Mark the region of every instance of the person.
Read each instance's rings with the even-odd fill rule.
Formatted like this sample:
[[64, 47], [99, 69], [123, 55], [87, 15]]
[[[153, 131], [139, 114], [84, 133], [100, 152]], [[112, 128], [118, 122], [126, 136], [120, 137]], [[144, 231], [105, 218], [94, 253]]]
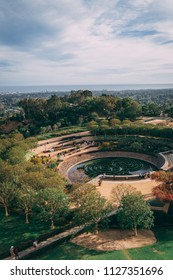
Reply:
[[38, 245], [38, 241], [36, 239], [33, 243], [33, 247], [36, 248]]
[[18, 258], [19, 260], [18, 248], [16, 247], [14, 249], [14, 253], [16, 261]]
[[101, 177], [98, 182], [98, 186], [101, 186], [102, 181]]
[[11, 246], [10, 249], [10, 254], [13, 260], [14, 259], [15, 259], [14, 246]]

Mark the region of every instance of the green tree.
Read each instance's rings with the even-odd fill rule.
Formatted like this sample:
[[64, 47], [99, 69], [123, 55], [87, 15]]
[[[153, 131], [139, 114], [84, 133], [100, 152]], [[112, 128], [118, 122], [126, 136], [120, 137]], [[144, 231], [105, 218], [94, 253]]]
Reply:
[[85, 224], [92, 223], [95, 225], [96, 233], [98, 230], [98, 222], [108, 214], [111, 210], [111, 206], [110, 204], [105, 198], [101, 197], [100, 193], [97, 191], [95, 186], [91, 185], [87, 184], [89, 185], [84, 185], [76, 189], [73, 193], [73, 200], [76, 207], [75, 214], [75, 221], [80, 224], [87, 223]]
[[39, 121], [43, 121], [46, 117], [46, 112], [45, 110], [47, 103], [46, 99], [38, 98], [24, 98], [26, 99], [22, 99], [19, 103], [19, 107], [20, 105], [23, 109], [25, 114], [25, 118], [30, 120]]
[[96, 135], [97, 131], [98, 131], [99, 127], [98, 123], [96, 121], [92, 121], [88, 123], [88, 129]]
[[121, 120], [129, 119], [131, 120], [135, 120], [137, 116], [139, 116], [141, 113], [141, 106], [138, 102], [133, 100], [134, 99], [126, 98], [122, 98], [124, 99], [119, 99], [116, 104], [116, 111], [115, 109], [116, 114], [120, 119]]
[[26, 185], [23, 185], [23, 187], [19, 189], [18, 188], [17, 195], [17, 205], [20, 210], [25, 213], [25, 221], [27, 225], [29, 222], [29, 215], [33, 214], [32, 213], [35, 201], [36, 194], [35, 190], [31, 187]]
[[108, 131], [110, 127], [109, 124], [108, 120], [101, 120], [100, 125], [100, 130], [104, 132], [105, 138], [106, 136], [106, 131]]
[[91, 112], [90, 118], [91, 120], [96, 121], [99, 119], [99, 115], [95, 112], [93, 112], [92, 114]]
[[142, 107], [142, 113], [147, 116], [159, 116], [161, 112], [161, 109], [159, 105], [153, 102], [149, 102], [151, 103], [144, 104]]
[[70, 95], [68, 96], [68, 100], [72, 103], [79, 104], [83, 102], [88, 98], [91, 98], [92, 96], [92, 92], [88, 90], [78, 90], [76, 91], [71, 91]]
[[136, 141], [134, 142], [130, 145], [130, 150], [133, 151], [137, 152], [142, 150], [142, 143]]
[[114, 128], [120, 125], [121, 125], [121, 121], [118, 119], [112, 119], [111, 118], [110, 123], [111, 128]]
[[121, 227], [125, 229], [130, 229], [134, 230], [135, 236], [137, 236], [137, 229], [138, 227], [144, 229], [149, 229], [153, 226], [154, 216], [153, 218], [153, 213], [150, 209], [147, 203], [143, 198], [142, 195], [136, 194], [131, 194], [123, 197], [121, 201], [117, 215], [117, 219]]
[[62, 107], [62, 103], [60, 97], [59, 97], [55, 95], [54, 95], [52, 96], [51, 97], [51, 98], [47, 100], [46, 109], [48, 113], [49, 117], [50, 120], [54, 122], [56, 122], [58, 119], [58, 117], [60, 113], [60, 111]]
[[7, 154], [8, 162], [13, 165], [23, 162], [25, 159], [26, 149], [24, 148], [23, 150], [21, 145], [21, 147], [19, 146], [15, 146], [13, 147], [12, 147], [9, 149]]
[[4, 206], [5, 212], [5, 216], [7, 217], [9, 216], [9, 212], [8, 209], [11, 203], [14, 199], [16, 194], [16, 188], [14, 184], [10, 182], [2, 182], [4, 183], [0, 183], [0, 206], [1, 204], [3, 208]]
[[55, 224], [55, 220], [62, 218], [65, 218], [68, 212], [68, 206], [69, 202], [68, 198], [64, 193], [62, 189], [58, 188], [45, 188], [44, 190], [40, 191], [39, 200], [38, 202], [40, 210], [41, 215], [44, 220], [52, 222], [51, 223], [51, 229], [54, 229], [55, 227], [54, 222]]
[[136, 188], [129, 184], [125, 184], [121, 183], [123, 184], [119, 184], [112, 189], [111, 194], [111, 201], [114, 206], [118, 207], [120, 205], [123, 198], [128, 195], [136, 193], [140, 193], [138, 192], [137, 192]]

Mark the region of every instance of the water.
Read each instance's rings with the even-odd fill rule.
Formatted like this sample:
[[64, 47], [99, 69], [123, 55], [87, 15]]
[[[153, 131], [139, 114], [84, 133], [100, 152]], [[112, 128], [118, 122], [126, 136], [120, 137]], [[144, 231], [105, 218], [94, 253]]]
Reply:
[[47, 92], [69, 92], [72, 90], [77, 90], [81, 89], [81, 90], [102, 91], [115, 91], [130, 90], [134, 90], [155, 89], [173, 89], [173, 84], [127, 84], [103, 85], [99, 84], [101, 85], [51, 85], [25, 86], [0, 86], [0, 93], [24, 93]]

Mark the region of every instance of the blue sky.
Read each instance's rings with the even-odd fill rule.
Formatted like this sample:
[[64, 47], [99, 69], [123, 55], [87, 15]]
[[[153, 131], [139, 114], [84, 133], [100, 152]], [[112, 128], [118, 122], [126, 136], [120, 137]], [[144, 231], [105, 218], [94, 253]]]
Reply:
[[171, 0], [54, 0], [0, 0], [0, 85], [50, 85], [95, 84], [164, 83], [173, 83], [173, 4]]

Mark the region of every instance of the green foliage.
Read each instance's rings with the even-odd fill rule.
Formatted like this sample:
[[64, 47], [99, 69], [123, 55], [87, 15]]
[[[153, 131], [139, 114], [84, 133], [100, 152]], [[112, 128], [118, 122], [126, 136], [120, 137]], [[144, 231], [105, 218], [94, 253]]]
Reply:
[[6, 155], [8, 159], [9, 163], [13, 165], [18, 164], [24, 161], [26, 152], [26, 150], [19, 146], [14, 147], [16, 146], [12, 147], [11, 147], [6, 154]]
[[70, 103], [79, 104], [85, 101], [86, 101], [87, 98], [91, 98], [92, 96], [92, 92], [88, 90], [80, 90], [76, 91], [71, 91], [71, 93], [68, 98], [68, 100]]
[[110, 148], [110, 143], [105, 141], [103, 142], [102, 143], [102, 149], [105, 150], [109, 150]]
[[[57, 123], [62, 126], [83, 125], [90, 121], [94, 121], [102, 117], [110, 118], [110, 116], [114, 118], [120, 118], [121, 121], [128, 118], [134, 121], [141, 111], [141, 107], [139, 103], [129, 98], [123, 98], [121, 99], [114, 96], [108, 95], [96, 96], [92, 97], [92, 92], [85, 90], [80, 90], [78, 91], [73, 91], [69, 96], [59, 97], [54, 95], [48, 99], [36, 99], [30, 98], [21, 100], [19, 105], [23, 108], [27, 122], [29, 121], [29, 126], [28, 124], [27, 130], [23, 131], [24, 135], [28, 134], [33, 135], [40, 133], [44, 134], [52, 131], [52, 129], [56, 129], [61, 128]], [[107, 124], [101, 124], [101, 126], [104, 130], [108, 128]], [[115, 126], [115, 122], [112, 122], [112, 125]], [[22, 131], [20, 126], [21, 133]]]
[[58, 131], [51, 131], [50, 133], [46, 133], [42, 135], [38, 135], [37, 138], [37, 140], [43, 140], [50, 139], [50, 138], [59, 136], [66, 135], [74, 133], [82, 132], [87, 130], [88, 129], [84, 126], [85, 127], [76, 126], [73, 126], [69, 127], [59, 128]]
[[160, 106], [158, 104], [151, 102], [147, 103], [142, 106], [142, 113], [147, 116], [160, 116], [161, 110]]
[[23, 187], [21, 188], [19, 188], [17, 192], [16, 199], [17, 203], [17, 207], [25, 214], [25, 221], [27, 225], [29, 222], [29, 215], [32, 214], [33, 209], [35, 201], [35, 199], [37, 194], [32, 187], [26, 185], [26, 184], [21, 186]]
[[54, 229], [55, 225], [54, 224], [55, 220], [65, 218], [68, 212], [68, 202], [69, 204], [68, 198], [64, 193], [62, 189], [60, 188], [46, 188], [41, 191], [40, 192], [38, 197], [39, 201], [37, 204], [38, 206], [39, 204], [40, 212], [41, 216], [44, 221], [50, 221], [51, 223], [51, 229]]
[[44, 120], [45, 118], [45, 112], [44, 112], [46, 108], [46, 101], [45, 99], [37, 98], [24, 98], [26, 99], [22, 99], [19, 103], [19, 107], [20, 105], [23, 109], [25, 113], [25, 118], [31, 120], [37, 119], [38, 120]]
[[150, 229], [154, 224], [153, 225], [154, 220], [153, 213], [150, 209], [147, 203], [140, 194], [133, 193], [125, 196], [122, 198], [118, 213], [117, 214], [117, 219], [121, 227], [125, 229], [133, 229], [135, 233], [136, 236], [137, 234], [137, 228], [148, 229]]
[[[106, 135], [141, 135], [153, 137], [159, 137], [164, 138], [173, 139], [173, 129], [168, 127], [162, 126], [156, 126], [143, 124], [135, 122], [130, 122], [126, 120], [127, 121], [122, 122], [121, 125], [115, 125], [111, 126], [111, 120], [110, 122], [110, 126], [107, 120], [106, 123], [98, 122], [100, 121], [94, 122], [94, 126], [98, 126], [97, 133], [97, 135], [104, 135], [106, 132]], [[88, 127], [94, 133], [92, 126]]]
[[136, 190], [136, 188], [129, 184], [125, 184], [121, 183], [123, 184], [119, 184], [112, 189], [111, 194], [111, 203], [116, 207], [118, 207], [121, 203], [122, 200], [125, 196], [138, 193]]
[[127, 118], [133, 120], [135, 120], [137, 116], [139, 116], [141, 113], [141, 105], [137, 102], [129, 98], [125, 98], [123, 99], [119, 99], [116, 104], [116, 108], [117, 110], [116, 114], [120, 120], [125, 120]]
[[88, 126], [89, 131], [90, 130], [96, 135], [97, 132], [99, 128], [99, 126], [96, 121], [91, 121], [90, 123], [89, 121], [87, 128]]
[[109, 140], [109, 146], [107, 146], [107, 150], [114, 151], [127, 151], [136, 152], [136, 144], [134, 145], [133, 143], [138, 143], [138, 152], [147, 154], [154, 155], [160, 152], [161, 151], [165, 151], [173, 149], [173, 144], [171, 140], [165, 139], [156, 138], [139, 136], [135, 136], [127, 135], [129, 136], [117, 135], [107, 135], [105, 141], [105, 136], [96, 136], [94, 140], [99, 145], [100, 149], [101, 149], [105, 150], [105, 146], [102, 144], [106, 141], [107, 143]]
[[8, 207], [9, 207], [12, 201], [14, 201], [14, 199], [16, 195], [16, 189], [15, 185], [11, 182], [1, 182], [0, 185], [0, 204], [3, 208], [4, 206], [5, 212], [5, 216], [8, 217], [9, 215], [8, 211]]
[[142, 150], [142, 143], [138, 142], [133, 142], [130, 146], [130, 150], [132, 151], [139, 152]]
[[75, 211], [75, 221], [80, 224], [87, 223], [85, 224], [92, 223], [97, 227], [99, 221], [106, 216], [106, 214], [110, 212], [111, 208], [111, 206], [105, 198], [101, 197], [100, 193], [97, 191], [95, 186], [91, 185], [83, 185], [75, 190], [73, 193], [73, 200], [76, 207], [77, 207]]
[[25, 161], [25, 156], [27, 152], [30, 148], [32, 148], [36, 147], [36, 139], [33, 137], [29, 138], [25, 140], [22, 134], [16, 133], [17, 134], [12, 134], [3, 139], [1, 139], [0, 144], [0, 157], [4, 160], [8, 160], [9, 163], [13, 165], [21, 163]]
[[117, 125], [121, 125], [121, 121], [118, 119], [112, 119], [111, 118], [110, 123], [111, 128], [117, 127]]

